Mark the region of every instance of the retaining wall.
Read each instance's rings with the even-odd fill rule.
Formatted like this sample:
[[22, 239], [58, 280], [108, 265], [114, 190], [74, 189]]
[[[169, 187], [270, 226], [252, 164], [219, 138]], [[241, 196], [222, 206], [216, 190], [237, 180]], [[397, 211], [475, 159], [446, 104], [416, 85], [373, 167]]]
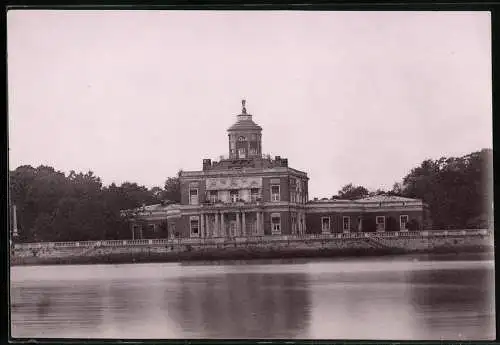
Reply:
[[390, 233], [363, 233], [297, 236], [249, 237], [227, 239], [223, 238], [168, 240], [164, 239], [125, 241], [102, 241], [18, 244], [11, 251], [11, 265], [43, 264], [111, 263], [144, 262], [227, 259], [276, 258], [379, 255], [386, 254], [400, 254], [416, 252], [427, 253], [440, 252], [493, 251], [493, 234], [485, 230], [458, 231]]

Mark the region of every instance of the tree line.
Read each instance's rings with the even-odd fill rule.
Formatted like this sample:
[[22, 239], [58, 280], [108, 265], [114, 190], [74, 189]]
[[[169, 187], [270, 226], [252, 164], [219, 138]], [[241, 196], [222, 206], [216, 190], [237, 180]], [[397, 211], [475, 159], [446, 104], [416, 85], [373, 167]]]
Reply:
[[350, 183], [341, 188], [331, 199], [346, 199], [353, 200], [375, 195], [392, 195], [420, 199], [428, 205], [434, 229], [444, 229], [491, 228], [493, 224], [493, 153], [491, 149], [484, 149], [461, 157], [444, 157], [434, 160], [429, 159], [424, 161], [418, 166], [412, 169], [401, 181], [394, 184], [392, 189], [371, 191], [364, 187]]
[[[18, 241], [25, 242], [50, 241], [75, 241], [130, 238], [130, 230], [126, 220], [120, 216], [120, 210], [131, 209], [144, 205], [173, 202], [180, 202], [180, 192], [179, 175], [167, 178], [163, 186], [150, 188], [130, 182], [125, 182], [120, 185], [113, 183], [105, 187], [100, 178], [91, 171], [85, 173], [72, 171], [68, 175], [49, 166], [33, 167], [25, 164], [10, 172], [10, 202], [17, 207]], [[412, 170], [389, 191], [379, 190], [371, 192], [363, 186], [356, 186], [351, 183], [345, 186], [332, 198], [343, 199], [356, 199], [379, 194], [395, 195], [421, 199], [428, 204], [433, 222], [434, 228], [486, 228], [492, 226], [492, 211], [493, 198], [492, 149], [484, 149], [462, 157], [441, 158], [436, 160], [426, 160]]]
[[75, 241], [113, 239], [130, 239], [130, 230], [126, 221], [120, 215], [120, 210], [132, 209], [144, 205], [159, 203], [163, 203], [168, 200], [172, 202], [180, 202], [180, 191], [178, 177], [172, 177], [167, 179], [163, 188], [159, 187], [148, 188], [131, 182], [125, 182], [120, 185], [113, 183], [108, 186], [103, 185], [100, 178], [94, 175], [92, 171], [85, 173], [72, 171], [67, 175], [48, 166], [33, 167], [25, 164], [10, 172], [10, 202], [16, 206], [18, 234], [18, 241], [23, 242], [54, 241]]

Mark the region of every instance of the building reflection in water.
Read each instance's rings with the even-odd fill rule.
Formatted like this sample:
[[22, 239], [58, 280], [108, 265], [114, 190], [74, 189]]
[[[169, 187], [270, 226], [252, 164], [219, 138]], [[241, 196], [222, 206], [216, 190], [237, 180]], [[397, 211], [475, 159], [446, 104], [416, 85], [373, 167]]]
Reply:
[[180, 277], [178, 281], [178, 294], [165, 296], [166, 303], [165, 307], [172, 319], [180, 325], [188, 337], [221, 338], [299, 338], [307, 336], [310, 314], [310, 304], [308, 278], [307, 274], [293, 273], [231, 273], [222, 275], [206, 276]]
[[408, 281], [411, 288], [411, 302], [418, 313], [419, 317], [424, 328], [425, 339], [475, 340], [480, 339], [493, 339], [495, 332], [495, 305], [494, 270], [492, 266], [483, 265], [474, 268], [454, 270], [425, 270], [409, 272]]
[[98, 329], [102, 324], [103, 313], [102, 302], [104, 293], [99, 285], [87, 284], [64, 286], [13, 286], [11, 290], [11, 303], [12, 332], [14, 337], [19, 332], [18, 325], [22, 332], [22, 337], [73, 337], [79, 334], [87, 334]]
[[314, 286], [312, 293], [313, 312], [308, 338], [339, 339], [362, 339], [366, 340], [389, 339], [401, 340], [418, 338], [418, 322], [413, 317], [414, 313], [411, 305], [407, 303], [409, 287], [403, 284], [405, 271], [389, 271], [365, 272], [325, 272], [311, 281]]

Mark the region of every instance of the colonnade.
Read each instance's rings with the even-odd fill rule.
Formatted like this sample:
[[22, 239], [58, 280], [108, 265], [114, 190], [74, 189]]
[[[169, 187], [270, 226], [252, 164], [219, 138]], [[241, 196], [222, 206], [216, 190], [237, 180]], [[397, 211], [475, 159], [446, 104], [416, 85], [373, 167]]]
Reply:
[[[211, 237], [224, 237], [247, 236], [264, 236], [264, 217], [262, 211], [253, 212], [239, 211], [220, 211], [218, 212], [205, 212], [200, 215], [200, 237], [204, 238]], [[227, 216], [235, 214], [236, 219], [235, 222], [227, 219]], [[231, 229], [231, 224], [234, 224], [235, 228]]]

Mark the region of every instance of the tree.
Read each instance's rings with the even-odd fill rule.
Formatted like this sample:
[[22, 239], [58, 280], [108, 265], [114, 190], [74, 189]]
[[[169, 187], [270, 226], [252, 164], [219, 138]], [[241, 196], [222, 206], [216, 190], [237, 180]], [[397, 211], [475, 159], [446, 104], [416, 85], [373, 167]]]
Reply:
[[360, 186], [354, 186], [351, 182], [343, 187], [338, 191], [338, 195], [339, 199], [350, 200], [358, 199], [363, 198], [369, 195], [369, 194], [368, 190], [364, 187]]
[[415, 168], [403, 179], [400, 194], [407, 197], [421, 199], [428, 204], [433, 220], [433, 225], [438, 228], [466, 228], [470, 226], [491, 226], [490, 217], [493, 202], [492, 187], [493, 176], [492, 169], [492, 149], [484, 149], [462, 157], [443, 157], [437, 160], [424, 160], [420, 166]]
[[181, 171], [179, 171], [177, 177], [169, 177], [165, 182], [164, 188], [163, 199], [166, 200], [173, 202], [179, 203], [181, 202], [180, 181], [180, 177]]

